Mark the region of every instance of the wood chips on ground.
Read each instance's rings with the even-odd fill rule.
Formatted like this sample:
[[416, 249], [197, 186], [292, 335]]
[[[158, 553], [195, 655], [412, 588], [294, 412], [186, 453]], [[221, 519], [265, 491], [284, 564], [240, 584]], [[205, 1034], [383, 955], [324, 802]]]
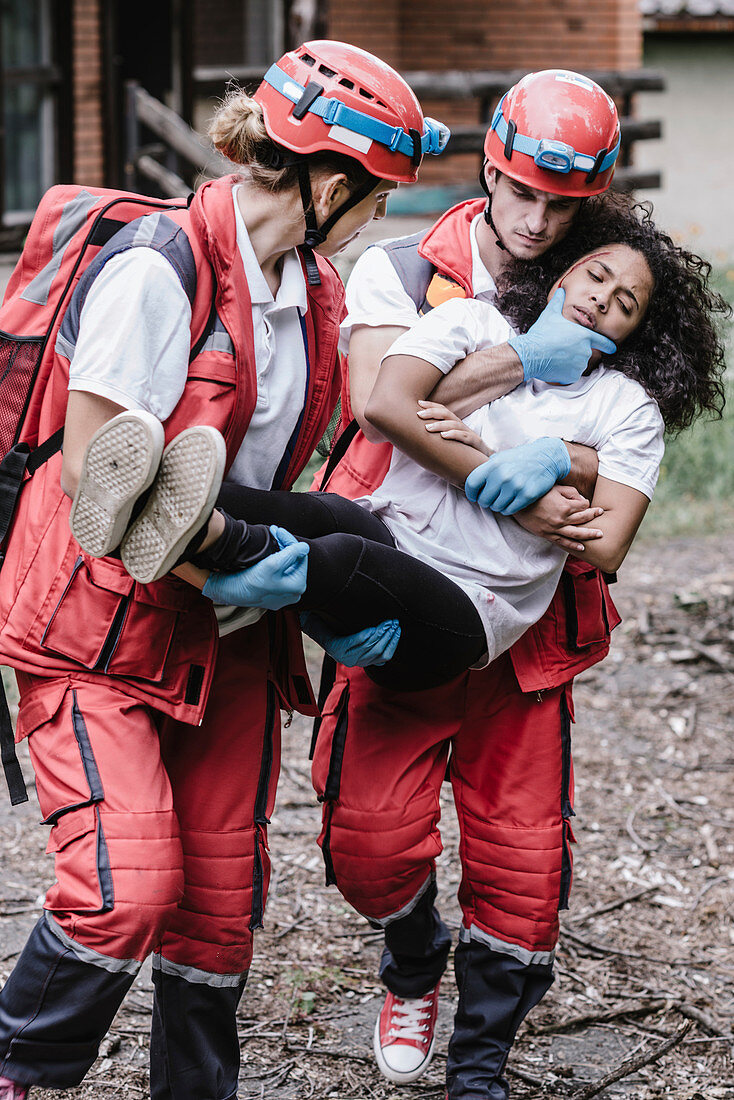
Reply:
[[[734, 1097], [734, 808], [732, 797], [734, 770], [734, 560], [728, 538], [724, 537], [636, 546], [612, 592], [624, 617], [608, 660], [580, 677], [575, 690], [576, 848], [572, 908], [563, 915], [555, 985], [522, 1029], [508, 1066], [513, 1100], [547, 1097], [721, 1100]], [[284, 769], [270, 838], [274, 869], [265, 930], [257, 934], [255, 961], [239, 1014], [242, 1060], [239, 1099], [443, 1100], [445, 1055], [456, 988], [450, 975], [444, 981], [435, 1063], [419, 1083], [398, 1088], [383, 1080], [371, 1059], [372, 1033], [382, 994], [376, 975], [381, 939], [343, 903], [335, 889], [325, 889], [322, 860], [315, 843], [320, 821], [308, 778], [309, 723], [296, 717], [284, 736]], [[0, 810], [0, 978], [7, 976], [38, 913], [52, 871], [36, 804], [10, 809], [6, 799]], [[65, 1094], [73, 1100], [147, 1096], [147, 1039], [150, 1022], [151, 988], [147, 967], [132, 989], [84, 1085]], [[455, 896], [459, 878], [456, 824], [446, 786], [442, 827], [445, 850], [439, 861], [441, 909], [456, 932], [460, 918]], [[56, 1091], [33, 1090], [39, 1100], [51, 1100]]]

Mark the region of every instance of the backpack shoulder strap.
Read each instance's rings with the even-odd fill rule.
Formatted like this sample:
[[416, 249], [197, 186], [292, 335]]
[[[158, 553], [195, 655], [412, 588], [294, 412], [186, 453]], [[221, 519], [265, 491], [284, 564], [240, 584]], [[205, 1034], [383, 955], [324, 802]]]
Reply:
[[380, 242], [373, 246], [382, 248], [393, 266], [406, 292], [414, 303], [418, 311], [422, 312], [426, 297], [427, 290], [436, 269], [432, 263], [420, 254], [418, 247], [426, 232], [422, 231], [406, 237]]

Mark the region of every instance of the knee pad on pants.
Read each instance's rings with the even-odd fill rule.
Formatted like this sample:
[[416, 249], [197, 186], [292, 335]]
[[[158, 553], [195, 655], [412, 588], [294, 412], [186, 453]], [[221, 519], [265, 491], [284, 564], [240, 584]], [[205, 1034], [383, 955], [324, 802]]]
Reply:
[[232, 975], [247, 972], [252, 959], [253, 929], [261, 927], [270, 874], [265, 828], [257, 824], [251, 827], [219, 833], [184, 831], [182, 836], [187, 874], [184, 896], [163, 938], [162, 954], [170, 962], [205, 972]]
[[558, 825], [542, 829], [512, 829], [476, 819], [465, 818], [463, 872], [459, 895], [466, 925], [478, 924], [487, 931], [503, 940], [521, 945], [531, 951], [553, 949], [558, 939], [558, 911], [562, 904], [565, 887], [564, 872], [566, 853], [570, 854], [566, 839], [566, 823], [559, 821]]
[[327, 804], [324, 810], [324, 824], [319, 842], [340, 892], [353, 907], [367, 917], [379, 919], [397, 912], [412, 900], [435, 869], [435, 860], [442, 848], [437, 828], [438, 808], [433, 793], [427, 792], [414, 800], [410, 806], [375, 815], [337, 803]]

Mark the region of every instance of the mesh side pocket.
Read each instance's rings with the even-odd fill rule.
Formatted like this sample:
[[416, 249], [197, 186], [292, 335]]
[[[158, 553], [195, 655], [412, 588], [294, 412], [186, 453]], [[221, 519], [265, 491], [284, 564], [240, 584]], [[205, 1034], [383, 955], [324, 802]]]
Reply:
[[330, 455], [334, 440], [341, 422], [341, 398], [340, 398], [333, 412], [323, 436], [316, 447], [316, 451], [320, 456], [325, 458]]
[[0, 456], [6, 455], [16, 441], [19, 428], [35, 378], [44, 340], [44, 336], [34, 337], [19, 337], [0, 332]]

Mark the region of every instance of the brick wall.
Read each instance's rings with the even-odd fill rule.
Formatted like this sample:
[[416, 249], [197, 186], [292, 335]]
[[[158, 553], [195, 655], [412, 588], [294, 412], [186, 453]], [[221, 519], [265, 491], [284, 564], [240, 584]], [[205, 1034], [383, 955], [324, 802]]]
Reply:
[[[565, 67], [582, 71], [589, 69], [632, 69], [642, 65], [642, 32], [637, 0], [425, 0], [417, 8], [413, 0], [371, 0], [370, 6], [342, 0], [330, 0], [328, 15], [328, 37], [345, 40], [379, 55], [399, 70], [491, 70]], [[477, 173], [477, 158], [461, 156], [443, 162], [425, 161], [420, 174], [423, 183], [465, 181]], [[470, 124], [480, 121], [477, 101], [449, 102], [432, 101], [423, 103], [425, 111], [452, 124]]]
[[104, 186], [104, 148], [102, 51], [101, 0], [74, 0], [73, 9], [72, 52], [74, 130], [73, 135], [73, 181], [93, 186]]

